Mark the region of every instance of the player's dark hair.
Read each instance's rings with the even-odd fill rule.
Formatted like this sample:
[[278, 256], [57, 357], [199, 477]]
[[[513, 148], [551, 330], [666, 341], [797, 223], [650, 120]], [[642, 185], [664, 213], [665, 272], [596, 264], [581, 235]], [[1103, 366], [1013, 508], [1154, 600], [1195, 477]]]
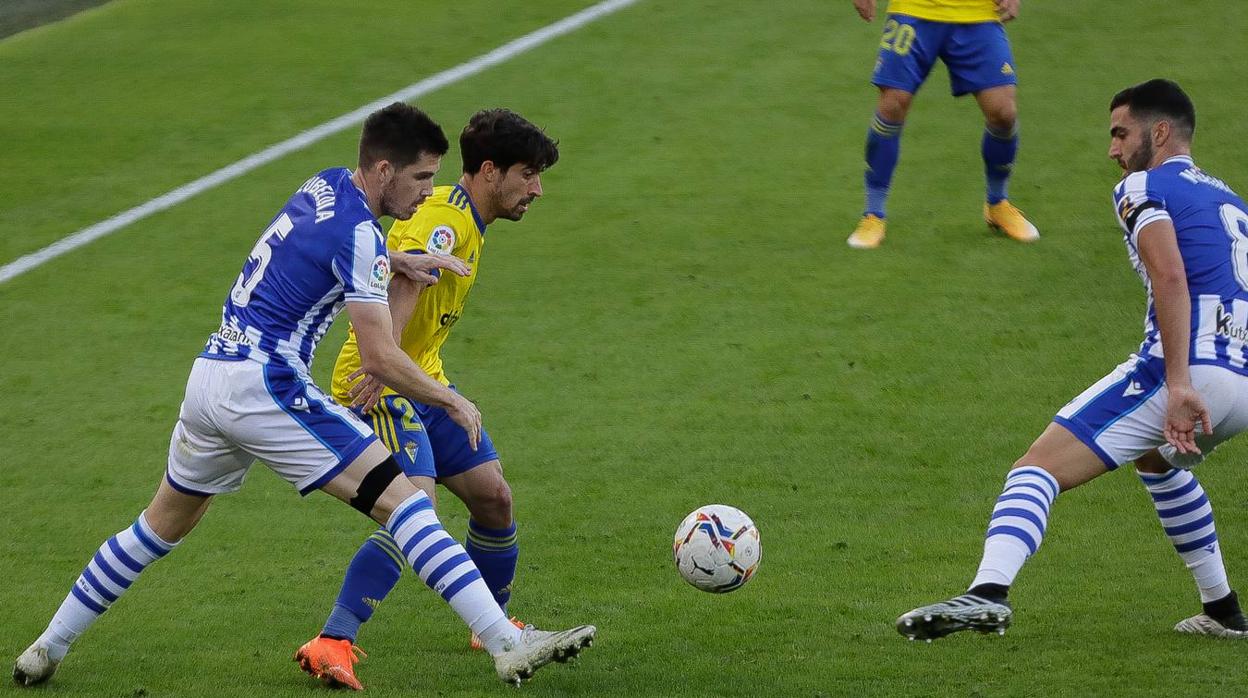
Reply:
[[504, 171], [520, 162], [542, 172], [554, 165], [559, 159], [558, 144], [544, 133], [544, 131], [517, 114], [507, 109], [490, 109], [480, 111], [472, 116], [460, 136], [460, 146], [463, 163], [463, 173], [476, 174], [487, 159]]
[[450, 147], [442, 128], [422, 111], [411, 105], [401, 102], [396, 102], [369, 115], [364, 124], [359, 146], [359, 166], [364, 169], [382, 160], [390, 161], [396, 168], [402, 168], [418, 160], [423, 155], [444, 155]]
[[1154, 79], [1125, 89], [1116, 94], [1111, 101], [1110, 111], [1126, 104], [1134, 117], [1152, 121], [1163, 119], [1171, 122], [1181, 137], [1190, 140], [1194, 133], [1196, 122], [1194, 105], [1188, 96], [1176, 82], [1163, 79]]

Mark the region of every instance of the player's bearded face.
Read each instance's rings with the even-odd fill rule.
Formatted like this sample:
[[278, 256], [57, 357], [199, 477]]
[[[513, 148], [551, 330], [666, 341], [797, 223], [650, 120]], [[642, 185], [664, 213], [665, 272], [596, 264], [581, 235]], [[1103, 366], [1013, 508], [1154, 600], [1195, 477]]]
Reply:
[[1132, 117], [1129, 112], [1128, 107], [1124, 105], [1115, 109], [1111, 114], [1111, 141], [1109, 156], [1128, 173], [1147, 170], [1154, 156], [1150, 125]]
[[410, 219], [418, 207], [432, 192], [432, 181], [440, 166], [440, 156], [424, 154], [415, 162], [398, 169], [390, 169], [390, 176], [383, 186], [381, 196], [381, 212], [398, 220]]
[[539, 171], [532, 167], [523, 163], [518, 163], [509, 168], [498, 181], [496, 189], [498, 217], [515, 221], [520, 220], [533, 201], [543, 193]]

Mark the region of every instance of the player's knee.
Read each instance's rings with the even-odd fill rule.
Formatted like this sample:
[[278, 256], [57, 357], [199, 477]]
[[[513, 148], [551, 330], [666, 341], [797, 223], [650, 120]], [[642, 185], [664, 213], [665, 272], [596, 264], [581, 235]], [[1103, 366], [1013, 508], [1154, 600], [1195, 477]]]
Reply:
[[988, 127], [995, 131], [1008, 131], [1013, 129], [1017, 120], [1017, 110], [1016, 106], [1012, 100], [1003, 100], [984, 111], [985, 119]]
[[903, 123], [908, 113], [913, 97], [910, 93], [901, 90], [891, 89], [883, 89], [876, 109], [881, 117], [892, 123]]
[[504, 528], [510, 525], [512, 521], [512, 493], [508, 483], [501, 479], [477, 494], [474, 498], [471, 509], [474, 520], [483, 525], [494, 528]]
[[1152, 474], [1162, 474], [1167, 472], [1173, 467], [1161, 455], [1158, 450], [1154, 449], [1135, 461], [1136, 472]]

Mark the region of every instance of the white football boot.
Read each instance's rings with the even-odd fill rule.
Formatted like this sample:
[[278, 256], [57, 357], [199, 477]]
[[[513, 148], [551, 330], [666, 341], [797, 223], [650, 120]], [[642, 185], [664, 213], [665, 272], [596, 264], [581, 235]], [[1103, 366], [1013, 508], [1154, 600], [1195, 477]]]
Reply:
[[1178, 632], [1186, 634], [1207, 636], [1225, 639], [1248, 639], [1248, 631], [1229, 628], [1207, 615], [1202, 613], [1180, 621], [1173, 629]]
[[517, 686], [531, 677], [537, 669], [553, 661], [564, 662], [575, 657], [584, 649], [592, 645], [597, 629], [591, 625], [580, 626], [569, 630], [551, 632], [539, 630], [528, 624], [522, 630], [518, 641], [505, 647], [503, 652], [494, 657], [497, 676], [506, 683]]
[[16, 683], [23, 686], [32, 686], [48, 680], [55, 672], [60, 662], [52, 660], [48, 655], [47, 648], [36, 641], [21, 654], [14, 663], [13, 678]]

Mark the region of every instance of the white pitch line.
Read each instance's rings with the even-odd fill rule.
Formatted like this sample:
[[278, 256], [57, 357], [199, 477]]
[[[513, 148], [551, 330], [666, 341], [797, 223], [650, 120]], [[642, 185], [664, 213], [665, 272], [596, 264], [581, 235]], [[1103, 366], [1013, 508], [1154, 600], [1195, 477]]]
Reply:
[[634, 3], [638, 0], [605, 0], [505, 44], [471, 60], [436, 74], [325, 123], [307, 130], [142, 204], [82, 229], [35, 252], [23, 256], [0, 267], [0, 284], [8, 281], [51, 260], [154, 214], [170, 208], [194, 196], [239, 177], [248, 172], [361, 123], [371, 113], [395, 101], [409, 101], [460, 81], [508, 60], [553, 39], [571, 32]]

